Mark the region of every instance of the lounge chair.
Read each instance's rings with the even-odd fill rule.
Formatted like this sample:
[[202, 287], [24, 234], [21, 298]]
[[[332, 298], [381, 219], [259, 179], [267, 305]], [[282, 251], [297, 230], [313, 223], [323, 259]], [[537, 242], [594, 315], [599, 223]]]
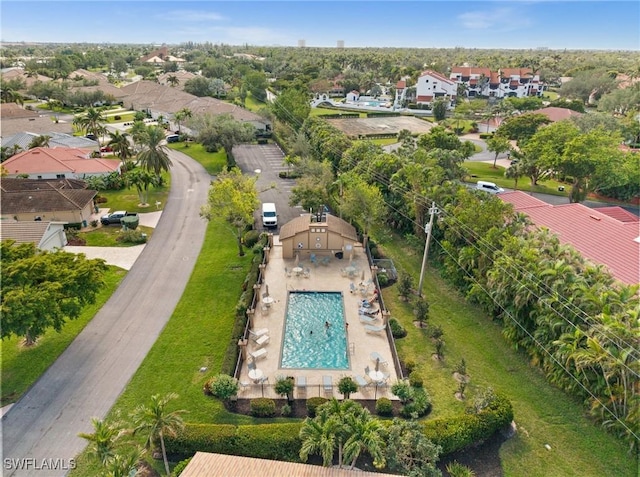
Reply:
[[254, 340], [257, 346], [260, 347], [264, 346], [265, 345], [269, 342], [270, 337], [267, 335], [263, 335], [261, 336], [255, 340]]
[[356, 287], [353, 282], [350, 282], [350, 293], [352, 293], [352, 294], [356, 292]]
[[256, 360], [262, 357], [266, 357], [267, 353], [267, 351], [265, 348], [261, 348], [257, 350], [249, 353], [250, 356], [255, 360]]
[[249, 333], [252, 339], [255, 341], [262, 336], [267, 335], [269, 331], [268, 328], [262, 328], [254, 331], [250, 330], [249, 329]]
[[369, 324], [373, 324], [377, 322], [377, 318], [375, 317], [371, 317], [363, 314], [359, 314], [359, 318], [361, 322], [367, 323]]
[[386, 327], [385, 325], [377, 326], [368, 325], [364, 325], [365, 331], [368, 333], [375, 333], [379, 332], [384, 331]]
[[296, 387], [298, 391], [299, 394], [306, 393], [306, 377], [304, 376], [298, 376], [296, 382]]
[[360, 375], [355, 375], [355, 377], [354, 378], [359, 387], [364, 388], [364, 387], [368, 387], [370, 384], [370, 382]]
[[333, 389], [332, 380], [331, 376], [325, 375], [324, 375], [322, 379], [323, 379], [323, 388], [325, 393], [327, 394], [331, 394], [333, 393]]
[[370, 359], [375, 362], [377, 360], [379, 360], [379, 364], [380, 364], [385, 367], [388, 366], [388, 362], [377, 352], [372, 352], [370, 355]]

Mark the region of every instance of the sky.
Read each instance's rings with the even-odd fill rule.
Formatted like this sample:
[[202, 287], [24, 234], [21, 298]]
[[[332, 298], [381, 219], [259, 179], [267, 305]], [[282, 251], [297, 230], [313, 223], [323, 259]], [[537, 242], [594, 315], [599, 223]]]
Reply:
[[391, 0], [327, 1], [252, 1], [244, 0], [228, 1], [82, 0], [62, 1], [0, 0], [0, 41], [12, 42], [180, 44], [188, 41], [230, 45], [297, 46], [302, 39], [307, 47], [335, 47], [340, 39], [346, 47], [468, 48], [640, 50], [640, 4], [637, 0], [621, 1], [492, 0], [460, 1], [397, 1]]

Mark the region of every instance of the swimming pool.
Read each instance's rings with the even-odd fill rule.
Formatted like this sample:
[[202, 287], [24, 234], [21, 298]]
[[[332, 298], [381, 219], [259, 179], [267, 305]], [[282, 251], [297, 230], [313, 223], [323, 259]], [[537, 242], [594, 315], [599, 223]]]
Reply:
[[290, 292], [288, 298], [286, 317], [280, 367], [292, 369], [349, 369], [345, 323], [343, 297], [341, 292], [303, 292]]

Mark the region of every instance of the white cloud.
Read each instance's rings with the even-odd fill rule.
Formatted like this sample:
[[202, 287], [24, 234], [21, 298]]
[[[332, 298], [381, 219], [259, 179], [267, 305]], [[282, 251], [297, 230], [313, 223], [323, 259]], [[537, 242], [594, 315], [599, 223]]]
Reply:
[[191, 10], [172, 10], [174, 11], [162, 12], [162, 18], [169, 18], [174, 21], [196, 22], [217, 21], [225, 20], [225, 17], [215, 12]]
[[530, 21], [524, 11], [518, 11], [511, 8], [495, 8], [491, 10], [466, 12], [458, 15], [457, 19], [464, 28], [471, 30], [487, 30], [504, 32], [526, 27], [530, 26]]

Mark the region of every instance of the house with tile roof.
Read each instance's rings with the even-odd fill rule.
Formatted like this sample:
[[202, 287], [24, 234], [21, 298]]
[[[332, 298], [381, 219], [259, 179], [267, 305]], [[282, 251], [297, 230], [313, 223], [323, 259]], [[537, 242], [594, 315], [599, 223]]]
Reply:
[[7, 224], [13, 221], [20, 222], [24, 221], [29, 222], [36, 221], [49, 222], [82, 223], [89, 220], [95, 210], [94, 200], [98, 191], [88, 189], [84, 181], [64, 179], [60, 180], [40, 180], [5, 178], [0, 182], [0, 218], [2, 222], [2, 229]]
[[546, 107], [536, 110], [530, 112], [536, 114], [542, 114], [546, 116], [550, 121], [555, 122], [568, 119], [572, 117], [578, 117], [584, 114], [570, 109], [557, 107]]
[[28, 132], [40, 135], [46, 134], [50, 135], [55, 132], [73, 134], [73, 127], [71, 123], [55, 122], [51, 116], [41, 115], [36, 111], [25, 108], [15, 103], [0, 103], [0, 117], [1, 125], [0, 134], [3, 139], [21, 132]]
[[115, 172], [120, 172], [121, 160], [115, 159], [91, 158], [91, 150], [86, 149], [57, 147], [53, 148], [38, 147], [16, 154], [1, 164], [6, 171], [6, 177], [13, 178], [26, 176], [31, 179], [62, 179], [66, 178], [77, 179], [84, 179], [88, 177], [106, 175]]
[[457, 84], [443, 75], [434, 71], [426, 70], [419, 77], [416, 84], [416, 104], [430, 105], [437, 100], [442, 99], [447, 101], [447, 109], [454, 109], [455, 101], [457, 94]]
[[62, 249], [68, 243], [64, 228], [64, 222], [38, 221], [2, 221], [2, 225], [0, 228], [0, 241], [13, 241], [17, 244], [26, 243], [33, 243], [40, 250], [54, 251], [58, 249]]
[[528, 215], [536, 227], [549, 229], [553, 233], [557, 235], [561, 243], [571, 245], [586, 259], [596, 264], [605, 265], [616, 280], [629, 285], [640, 284], [640, 219], [618, 207], [590, 208], [578, 203], [573, 203], [553, 206], [520, 191], [499, 193], [500, 200], [513, 204], [515, 211]]
[[541, 96], [544, 90], [544, 84], [540, 80], [539, 74], [533, 72], [528, 68], [506, 68], [491, 72], [490, 68], [462, 66], [452, 68], [449, 78], [459, 84], [465, 84], [468, 98], [479, 96], [500, 98], [513, 97]]

